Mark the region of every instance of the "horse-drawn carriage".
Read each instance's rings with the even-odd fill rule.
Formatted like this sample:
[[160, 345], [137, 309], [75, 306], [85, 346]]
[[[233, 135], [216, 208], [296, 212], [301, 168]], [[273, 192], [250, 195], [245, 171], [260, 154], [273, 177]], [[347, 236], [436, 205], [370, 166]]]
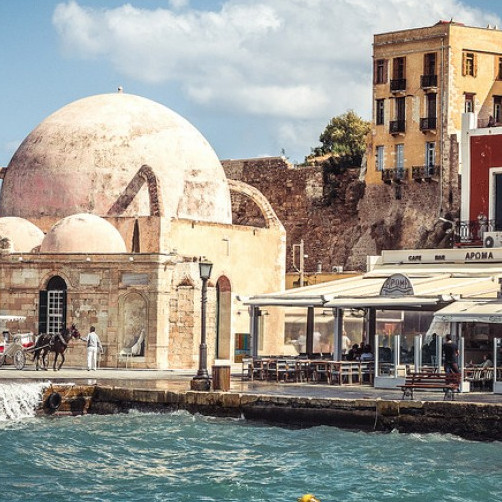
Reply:
[[[43, 369], [47, 369], [47, 355], [51, 352], [55, 354], [53, 366], [53, 370], [59, 370], [63, 364], [65, 359], [64, 353], [71, 338], [80, 338], [80, 334], [73, 323], [69, 329], [64, 328], [61, 333], [53, 334], [49, 334], [43, 333], [37, 336], [30, 332], [23, 333], [19, 332], [11, 334], [9, 330], [5, 328], [5, 324], [9, 322], [22, 321], [26, 319], [24, 316], [0, 315], [0, 324], [3, 328], [3, 340], [0, 339], [0, 367], [4, 364], [13, 364], [16, 369], [23, 370], [26, 364], [27, 353], [32, 353], [35, 364], [36, 370]], [[60, 362], [58, 366], [58, 355]]]
[[[3, 336], [3, 340], [0, 340], [0, 367], [4, 364], [13, 364], [15, 368], [21, 370], [25, 367], [26, 361], [26, 353], [33, 350], [35, 346], [35, 335], [31, 332], [19, 333], [11, 333], [8, 329], [3, 329], [2, 332]], [[4, 326], [6, 322], [20, 321], [25, 320], [25, 316], [16, 316], [0, 315], [0, 321]]]

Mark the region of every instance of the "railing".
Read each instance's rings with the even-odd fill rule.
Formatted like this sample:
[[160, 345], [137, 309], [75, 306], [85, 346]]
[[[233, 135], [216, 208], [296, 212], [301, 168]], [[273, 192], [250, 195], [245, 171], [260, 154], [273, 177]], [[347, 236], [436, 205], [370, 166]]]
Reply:
[[496, 127], [500, 127], [502, 124], [500, 121], [495, 120], [495, 118], [491, 117], [487, 118], [478, 118], [477, 123], [477, 127], [480, 128]]
[[406, 180], [408, 177], [408, 173], [409, 169], [405, 168], [397, 168], [393, 169], [386, 169], [382, 171], [382, 181], [387, 183], [394, 182], [399, 183]]
[[[495, 220], [478, 219], [471, 221], [458, 221], [452, 222], [453, 234], [453, 244], [458, 247], [465, 246], [483, 246], [483, 236], [485, 232], [491, 232], [502, 229], [500, 222], [497, 225]], [[443, 223], [447, 225], [448, 221]]]
[[412, 179], [416, 181], [423, 181], [421, 180], [429, 181], [432, 179], [438, 179], [440, 171], [440, 166], [434, 165], [429, 166], [425, 165], [426, 166], [412, 166]]
[[394, 79], [390, 80], [390, 88], [391, 92], [395, 92], [404, 91], [406, 90], [406, 79]]
[[427, 117], [423, 118], [420, 118], [420, 130], [423, 131], [436, 130], [437, 124], [437, 118], [435, 117]]
[[389, 126], [389, 132], [392, 134], [404, 133], [405, 131], [405, 120], [393, 120], [395, 121], [390, 121]]
[[421, 75], [420, 84], [421, 88], [426, 88], [437, 87], [437, 75]]

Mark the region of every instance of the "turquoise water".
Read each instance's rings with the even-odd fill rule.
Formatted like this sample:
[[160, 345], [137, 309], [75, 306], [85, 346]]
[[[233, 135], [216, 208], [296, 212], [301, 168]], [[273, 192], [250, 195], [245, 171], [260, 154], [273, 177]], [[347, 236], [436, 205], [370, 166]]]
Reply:
[[19, 501], [294, 501], [304, 493], [312, 492], [322, 501], [502, 501], [502, 444], [469, 442], [452, 436], [391, 433], [387, 434], [346, 431], [330, 427], [317, 427], [293, 430], [279, 427], [252, 424], [243, 420], [217, 419], [180, 412], [171, 414], [151, 414], [131, 413], [127, 415], [50, 418], [28, 418], [17, 421], [5, 421], [0, 424], [0, 500]]

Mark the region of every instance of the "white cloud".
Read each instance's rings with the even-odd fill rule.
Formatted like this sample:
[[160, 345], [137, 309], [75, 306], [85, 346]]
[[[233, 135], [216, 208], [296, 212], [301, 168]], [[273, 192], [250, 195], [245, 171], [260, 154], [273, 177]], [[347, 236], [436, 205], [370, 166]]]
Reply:
[[185, 7], [189, 4], [189, 0], [168, 0], [169, 5], [174, 9], [180, 9]]
[[69, 55], [106, 59], [121, 73], [137, 80], [152, 83], [176, 82], [191, 101], [210, 110], [231, 110], [233, 114], [273, 117], [281, 121], [316, 120], [324, 125], [330, 117], [351, 109], [368, 118], [371, 104], [370, 94], [371, 48], [373, 34], [407, 28], [432, 25], [442, 18], [448, 20], [452, 17], [468, 25], [483, 26], [501, 21], [466, 6], [459, 0], [389, 0], [378, 2], [371, 0], [261, 0], [227, 0], [219, 11], [193, 10], [187, 0], [169, 0], [170, 9], [149, 10], [126, 5], [112, 9], [84, 8], [73, 0], [57, 5], [52, 20]]

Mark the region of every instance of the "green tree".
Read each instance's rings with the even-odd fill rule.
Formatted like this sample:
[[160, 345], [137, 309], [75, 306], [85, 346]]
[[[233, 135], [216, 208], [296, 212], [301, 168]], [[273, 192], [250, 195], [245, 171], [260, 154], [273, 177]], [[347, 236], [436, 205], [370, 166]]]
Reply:
[[340, 157], [361, 158], [365, 151], [366, 147], [366, 136], [370, 130], [370, 122], [364, 120], [356, 114], [352, 109], [343, 114], [332, 118], [319, 138], [322, 146], [313, 150], [313, 153], [317, 155], [333, 154]]

